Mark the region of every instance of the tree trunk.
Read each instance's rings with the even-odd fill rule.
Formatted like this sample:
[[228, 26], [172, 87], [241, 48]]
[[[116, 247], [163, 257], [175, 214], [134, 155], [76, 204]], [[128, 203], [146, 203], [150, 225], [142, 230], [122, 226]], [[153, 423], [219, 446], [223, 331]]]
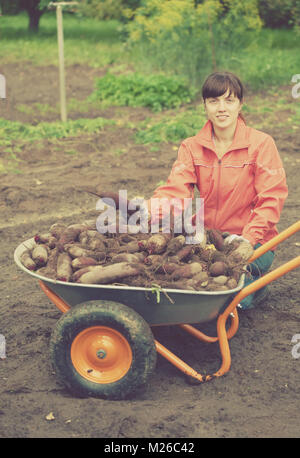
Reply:
[[28, 10], [29, 20], [29, 30], [33, 32], [37, 33], [39, 29], [39, 24], [40, 18], [42, 14], [40, 11], [30, 10]]
[[39, 24], [40, 18], [44, 12], [46, 10], [42, 10], [38, 9], [38, 5], [37, 4], [35, 5], [25, 7], [27, 11], [29, 18], [29, 31], [37, 33], [39, 29]]

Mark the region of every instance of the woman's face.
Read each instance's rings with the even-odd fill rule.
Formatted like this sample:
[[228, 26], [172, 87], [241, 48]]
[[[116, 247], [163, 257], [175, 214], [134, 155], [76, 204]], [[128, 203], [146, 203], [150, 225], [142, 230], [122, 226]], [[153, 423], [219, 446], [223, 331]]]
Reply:
[[235, 125], [240, 112], [242, 107], [241, 101], [233, 94], [230, 95], [230, 92], [228, 88], [227, 92], [220, 96], [215, 98], [207, 98], [204, 103], [206, 113], [208, 118], [212, 123], [214, 127], [221, 129], [225, 129]]

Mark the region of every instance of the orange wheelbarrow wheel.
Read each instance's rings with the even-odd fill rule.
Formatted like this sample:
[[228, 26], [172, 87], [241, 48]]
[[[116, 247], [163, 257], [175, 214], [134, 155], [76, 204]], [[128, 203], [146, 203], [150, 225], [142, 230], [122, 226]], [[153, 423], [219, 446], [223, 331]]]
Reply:
[[156, 364], [156, 349], [154, 339], [150, 327], [140, 315], [130, 308], [122, 304], [110, 301], [90, 301], [73, 307], [59, 319], [52, 334], [50, 344], [50, 353], [55, 372], [59, 380], [73, 393], [80, 396], [91, 396], [112, 399], [123, 399], [128, 397], [146, 384]]

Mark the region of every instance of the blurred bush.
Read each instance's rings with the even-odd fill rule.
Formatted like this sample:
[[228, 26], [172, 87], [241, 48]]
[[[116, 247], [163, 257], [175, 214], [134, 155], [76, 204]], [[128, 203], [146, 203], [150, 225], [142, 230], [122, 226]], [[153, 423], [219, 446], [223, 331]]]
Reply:
[[258, 11], [257, 0], [205, 0], [196, 4], [194, 0], [171, 0], [167, 1], [155, 0], [144, 0], [139, 8], [134, 11], [128, 9], [123, 11], [131, 21], [127, 24], [128, 38], [128, 46], [136, 60], [136, 64], [150, 72], [159, 71], [174, 74], [184, 75], [192, 85], [197, 84], [210, 70], [216, 70], [219, 65], [219, 57], [226, 47], [230, 52], [236, 49], [242, 48], [246, 49], [249, 44], [249, 32], [252, 40], [256, 31], [260, 31], [262, 24]]
[[8, 15], [12, 15], [17, 14], [20, 10], [20, 0], [9, 0], [11, 1], [5, 0], [0, 0], [0, 7], [2, 14]]
[[265, 26], [272, 28], [281, 28], [283, 27], [290, 28], [294, 26], [300, 25], [300, 0], [259, 0], [259, 13], [261, 17], [264, 22]]
[[122, 20], [123, 16], [123, 8], [129, 8], [135, 10], [140, 4], [142, 0], [81, 0], [77, 9], [78, 9], [80, 15], [90, 17], [96, 18], [101, 20], [112, 19]]

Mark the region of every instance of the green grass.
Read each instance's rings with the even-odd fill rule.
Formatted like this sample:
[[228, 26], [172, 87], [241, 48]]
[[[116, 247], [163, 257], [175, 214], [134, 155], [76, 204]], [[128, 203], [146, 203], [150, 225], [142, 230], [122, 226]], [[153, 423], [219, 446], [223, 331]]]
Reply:
[[[40, 116], [44, 116], [48, 114], [60, 114], [60, 107], [58, 103], [54, 106], [50, 106], [48, 103], [44, 104], [36, 102], [30, 104], [18, 104], [16, 107], [19, 112], [26, 114], [33, 117], [36, 123], [39, 120]], [[67, 99], [67, 111], [69, 115], [75, 112], [86, 113], [93, 109], [99, 108], [99, 103], [88, 100], [80, 100], [73, 98]]]
[[292, 76], [299, 72], [300, 64], [300, 52], [293, 49], [282, 50], [280, 49], [270, 49], [262, 47], [259, 51], [255, 50], [236, 57], [228, 57], [228, 63], [227, 67], [233, 72], [238, 74], [241, 79], [251, 91], [277, 87], [281, 85], [286, 85], [290, 84]]
[[233, 55], [230, 51], [221, 55], [221, 66], [226, 67], [240, 76], [245, 85], [252, 90], [272, 88], [290, 84], [293, 75], [299, 73], [300, 63], [299, 40], [300, 38], [294, 29], [289, 30], [283, 29], [278, 30], [270, 29], [262, 29], [259, 34], [256, 40], [250, 42], [247, 48], [238, 50]]
[[291, 118], [291, 120], [294, 124], [294, 127], [296, 127], [300, 128], [300, 106], [299, 102], [297, 105], [295, 102], [293, 109], [293, 114]]
[[[64, 28], [64, 52], [66, 65], [70, 65], [76, 63], [85, 63], [93, 67], [100, 67], [117, 62], [120, 57], [124, 55], [124, 46], [120, 37], [120, 24], [116, 21], [98, 21], [90, 18], [80, 19], [75, 16], [68, 14], [64, 14], [63, 20]], [[38, 35], [28, 32], [28, 18], [25, 13], [14, 16], [1, 16], [1, 36], [0, 59], [2, 63], [18, 61], [30, 61], [36, 65], [58, 65], [57, 31], [55, 14], [51, 12], [43, 15], [40, 21], [40, 29]]]
[[49, 104], [34, 103], [30, 105], [22, 104], [18, 104], [16, 108], [20, 112], [28, 115], [35, 116], [44, 115], [48, 113], [59, 113], [59, 106], [55, 107], [50, 106]]

